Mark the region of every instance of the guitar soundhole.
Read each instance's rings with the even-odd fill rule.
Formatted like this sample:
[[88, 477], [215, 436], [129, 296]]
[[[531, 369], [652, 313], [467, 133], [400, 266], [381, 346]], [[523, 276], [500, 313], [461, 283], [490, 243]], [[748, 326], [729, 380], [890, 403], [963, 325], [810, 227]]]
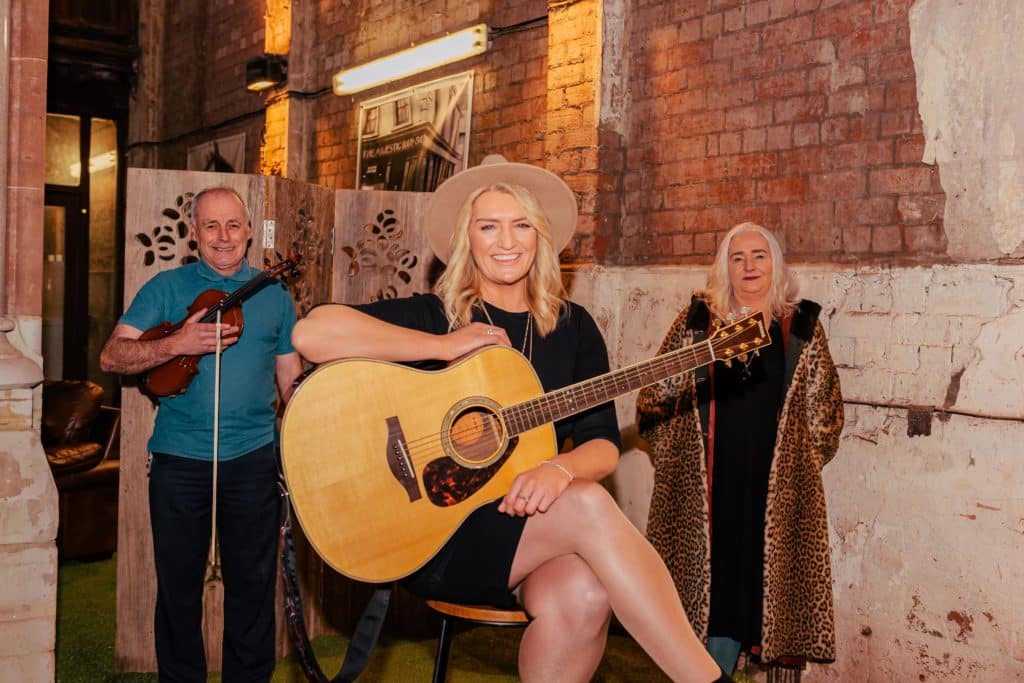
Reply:
[[500, 453], [503, 445], [504, 434], [501, 422], [490, 410], [479, 406], [473, 406], [458, 415], [451, 423], [449, 433], [453, 456], [467, 466], [479, 466], [490, 461]]

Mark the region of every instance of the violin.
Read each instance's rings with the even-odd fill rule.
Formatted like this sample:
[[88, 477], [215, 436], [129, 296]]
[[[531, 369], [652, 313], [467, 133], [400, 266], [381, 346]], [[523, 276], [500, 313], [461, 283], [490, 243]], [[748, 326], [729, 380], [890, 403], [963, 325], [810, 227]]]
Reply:
[[[143, 333], [139, 339], [144, 341], [164, 338], [178, 331], [187, 319], [203, 308], [209, 309], [196, 321], [202, 323], [215, 323], [219, 311], [222, 324], [238, 326], [240, 335], [244, 324], [241, 303], [260, 290], [266, 282], [284, 273], [295, 275], [302, 256], [293, 253], [289, 258], [263, 271], [230, 294], [216, 289], [210, 289], [200, 293], [189, 307], [186, 315], [180, 322], [173, 324], [165, 321]], [[184, 392], [197, 373], [201, 355], [179, 355], [145, 372], [141, 377], [140, 388], [153, 398], [175, 396]]]

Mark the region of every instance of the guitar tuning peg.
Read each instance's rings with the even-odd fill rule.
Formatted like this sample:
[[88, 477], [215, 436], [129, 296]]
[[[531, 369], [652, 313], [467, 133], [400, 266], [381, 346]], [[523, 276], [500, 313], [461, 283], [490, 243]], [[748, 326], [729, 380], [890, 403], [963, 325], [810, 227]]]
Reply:
[[748, 353], [739, 353], [737, 357], [740, 361], [745, 363], [748, 361], [749, 355]]
[[725, 367], [731, 367], [732, 363], [732, 359], [726, 359], [722, 361], [722, 362]]

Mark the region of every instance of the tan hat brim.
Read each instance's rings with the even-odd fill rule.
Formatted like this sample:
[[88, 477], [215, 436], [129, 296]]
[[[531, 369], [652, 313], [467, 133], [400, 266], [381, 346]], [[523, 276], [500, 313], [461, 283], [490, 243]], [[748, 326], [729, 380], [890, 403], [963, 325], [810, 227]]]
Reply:
[[452, 235], [459, 212], [469, 195], [481, 188], [499, 183], [523, 186], [535, 197], [548, 219], [556, 253], [560, 253], [568, 243], [575, 230], [578, 210], [575, 195], [565, 182], [555, 174], [540, 167], [522, 163], [508, 162], [501, 155], [492, 155], [485, 158], [481, 164], [458, 173], [448, 179], [434, 191], [424, 211], [422, 222], [431, 249], [441, 261], [447, 263], [450, 256]]

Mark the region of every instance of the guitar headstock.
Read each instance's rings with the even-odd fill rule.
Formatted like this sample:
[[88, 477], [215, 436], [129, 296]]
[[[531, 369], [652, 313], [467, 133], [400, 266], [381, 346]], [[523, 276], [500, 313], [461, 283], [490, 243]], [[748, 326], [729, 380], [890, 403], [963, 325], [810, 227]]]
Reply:
[[763, 313], [759, 311], [741, 319], [718, 328], [708, 336], [714, 358], [729, 364], [733, 358], [747, 359], [749, 354], [772, 344]]

